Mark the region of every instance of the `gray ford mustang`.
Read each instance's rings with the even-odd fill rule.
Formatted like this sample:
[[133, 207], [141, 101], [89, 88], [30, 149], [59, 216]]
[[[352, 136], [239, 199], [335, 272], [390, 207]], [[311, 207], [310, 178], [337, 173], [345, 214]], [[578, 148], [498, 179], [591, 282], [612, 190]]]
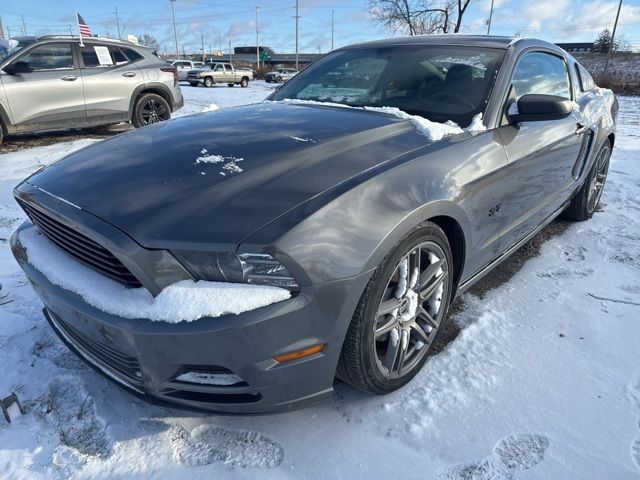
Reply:
[[[441, 329], [450, 301], [516, 250], [559, 214], [582, 221], [591, 218], [602, 194], [615, 137], [617, 102], [611, 92], [599, 89], [575, 59], [555, 45], [536, 40], [455, 35], [403, 38], [356, 45], [333, 51], [274, 92], [267, 102], [182, 118], [123, 134], [76, 152], [31, 176], [15, 188], [15, 196], [30, 218], [12, 237], [12, 251], [45, 305], [44, 314], [61, 339], [97, 369], [141, 396], [197, 408], [242, 413], [284, 411], [313, 404], [331, 395], [335, 376], [363, 391], [382, 395], [404, 386], [422, 368]], [[58, 250], [71, 271], [73, 263], [84, 264], [101, 277], [156, 300], [179, 281], [287, 288], [287, 298], [246, 311], [171, 322], [119, 315], [108, 308], [100, 309], [34, 264], [35, 253], [27, 243], [35, 235]]]

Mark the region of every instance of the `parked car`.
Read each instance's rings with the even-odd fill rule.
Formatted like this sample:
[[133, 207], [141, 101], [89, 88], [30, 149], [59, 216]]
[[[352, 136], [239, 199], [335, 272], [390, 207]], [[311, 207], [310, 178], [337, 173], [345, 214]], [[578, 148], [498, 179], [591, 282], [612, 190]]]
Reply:
[[[335, 376], [365, 392], [384, 395], [406, 385], [424, 365], [442, 330], [450, 302], [518, 249], [560, 213], [578, 222], [592, 217], [601, 198], [616, 137], [617, 101], [611, 92], [597, 88], [587, 72], [569, 53], [545, 41], [484, 36], [438, 35], [391, 39], [342, 48], [328, 54], [274, 92], [266, 102], [177, 119], [89, 146], [40, 171], [16, 187], [14, 196], [30, 217], [11, 238], [13, 253], [45, 304], [45, 315], [58, 335], [82, 357], [122, 385], [143, 396], [210, 410], [249, 413], [292, 410], [330, 397]], [[171, 315], [168, 323], [138, 309], [156, 301], [162, 314], [169, 305], [167, 297], [178, 286], [188, 293], [185, 309]], [[196, 288], [206, 288], [208, 301], [225, 299], [224, 314], [193, 313], [193, 297]], [[258, 292], [287, 298], [247, 311], [244, 302], [257, 299]], [[348, 77], [355, 87], [323, 86], [326, 78]], [[83, 264], [89, 269], [78, 281], [64, 273]], [[51, 271], [57, 279], [44, 274], [54, 256], [61, 263]], [[89, 276], [101, 286], [94, 292], [85, 284]], [[135, 305], [122, 313], [124, 297]]]
[[285, 82], [289, 80], [299, 73], [296, 69], [286, 68], [279, 68], [279, 69], [269, 72], [264, 75], [264, 80], [268, 83], [274, 82], [281, 83]]
[[187, 60], [174, 60], [170, 64], [177, 68], [179, 81], [188, 81], [188, 72], [195, 69], [199, 69], [204, 66], [204, 62], [200, 62]]
[[98, 38], [84, 38], [84, 46], [79, 45], [77, 37], [65, 36], [17, 37], [7, 42], [11, 47], [0, 48], [0, 120], [2, 124], [0, 135], [9, 134], [57, 129], [97, 126], [129, 121], [137, 127], [169, 119], [172, 113], [183, 106], [183, 100], [175, 67], [169, 66], [147, 48], [127, 42]]
[[188, 80], [191, 86], [197, 86], [201, 84], [208, 88], [213, 86], [218, 83], [226, 84], [230, 87], [237, 85], [243, 87], [247, 87], [250, 80], [254, 80], [253, 72], [249, 69], [243, 69], [235, 68], [231, 63], [225, 63], [217, 62], [215, 63], [209, 63], [200, 69], [193, 70], [188, 73]]

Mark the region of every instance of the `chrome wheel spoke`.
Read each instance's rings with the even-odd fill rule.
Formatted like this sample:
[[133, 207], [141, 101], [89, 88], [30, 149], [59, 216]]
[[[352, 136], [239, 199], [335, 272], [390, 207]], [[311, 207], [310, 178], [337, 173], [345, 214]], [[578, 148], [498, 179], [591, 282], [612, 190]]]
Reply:
[[415, 334], [418, 340], [422, 341], [425, 345], [431, 344], [431, 340], [428, 333], [423, 330], [420, 325], [416, 322], [412, 327], [412, 330]]
[[438, 289], [442, 285], [445, 280], [447, 276], [447, 272], [443, 271], [438, 277], [434, 276], [430, 278], [425, 287], [420, 289], [420, 296], [423, 301], [425, 301], [431, 297]]
[[377, 327], [375, 333], [376, 338], [381, 336], [391, 331], [397, 324], [397, 319], [392, 316], [385, 322], [380, 322]]
[[418, 312], [418, 318], [419, 318], [425, 321], [430, 327], [435, 328], [433, 329], [438, 328], [439, 324], [438, 323], [423, 307], [419, 307]]
[[383, 365], [387, 368], [388, 372], [392, 372], [398, 356], [399, 350], [400, 352], [401, 342], [399, 338], [395, 342], [390, 339], [388, 343], [387, 349], [384, 360]]
[[378, 310], [378, 316], [390, 314], [394, 311], [398, 309], [401, 303], [400, 299], [396, 298], [397, 297], [393, 297], [388, 300], [383, 302], [380, 306]]

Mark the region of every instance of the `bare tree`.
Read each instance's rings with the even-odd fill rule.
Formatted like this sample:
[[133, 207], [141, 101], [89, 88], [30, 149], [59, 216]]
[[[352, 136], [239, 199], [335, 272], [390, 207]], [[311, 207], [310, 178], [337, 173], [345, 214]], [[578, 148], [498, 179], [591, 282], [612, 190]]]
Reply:
[[158, 40], [153, 36], [149, 34], [145, 33], [139, 36], [139, 44], [147, 47], [152, 49], [153, 50], [159, 50], [160, 48], [160, 44]]
[[369, 11], [374, 20], [391, 31], [411, 35], [415, 35], [441, 33], [458, 32], [462, 24], [462, 18], [471, 0], [369, 0]]

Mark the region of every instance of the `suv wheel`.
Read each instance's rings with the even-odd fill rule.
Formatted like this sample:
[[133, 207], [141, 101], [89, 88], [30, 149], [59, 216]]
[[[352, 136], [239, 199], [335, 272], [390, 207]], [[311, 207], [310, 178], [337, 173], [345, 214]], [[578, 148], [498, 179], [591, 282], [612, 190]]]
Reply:
[[385, 394], [400, 388], [411, 380], [421, 368], [427, 359], [444, 322], [452, 291], [452, 257], [447, 237], [438, 226], [430, 222], [425, 222], [407, 235], [388, 255], [372, 276], [356, 308], [343, 345], [336, 375], [342, 380], [363, 391], [375, 394]]
[[167, 120], [171, 118], [171, 112], [170, 107], [166, 100], [159, 95], [150, 93], [141, 96], [136, 103], [132, 118], [132, 124], [137, 128]]
[[247, 87], [249, 82], [247, 78], [245, 77], [241, 79], [240, 85], [242, 88], [246, 88]]
[[1, 120], [0, 122], [0, 143], [1, 145], [3, 141], [4, 131], [4, 126]]
[[189, 82], [190, 86], [195, 87], [199, 86], [198, 85], [198, 82]]
[[210, 88], [213, 87], [214, 83], [212, 78], [210, 77], [206, 77], [204, 80], [204, 85], [206, 88]]
[[279, 75], [276, 79], [277, 83], [281, 83], [283, 82], [283, 78], [280, 76]]

